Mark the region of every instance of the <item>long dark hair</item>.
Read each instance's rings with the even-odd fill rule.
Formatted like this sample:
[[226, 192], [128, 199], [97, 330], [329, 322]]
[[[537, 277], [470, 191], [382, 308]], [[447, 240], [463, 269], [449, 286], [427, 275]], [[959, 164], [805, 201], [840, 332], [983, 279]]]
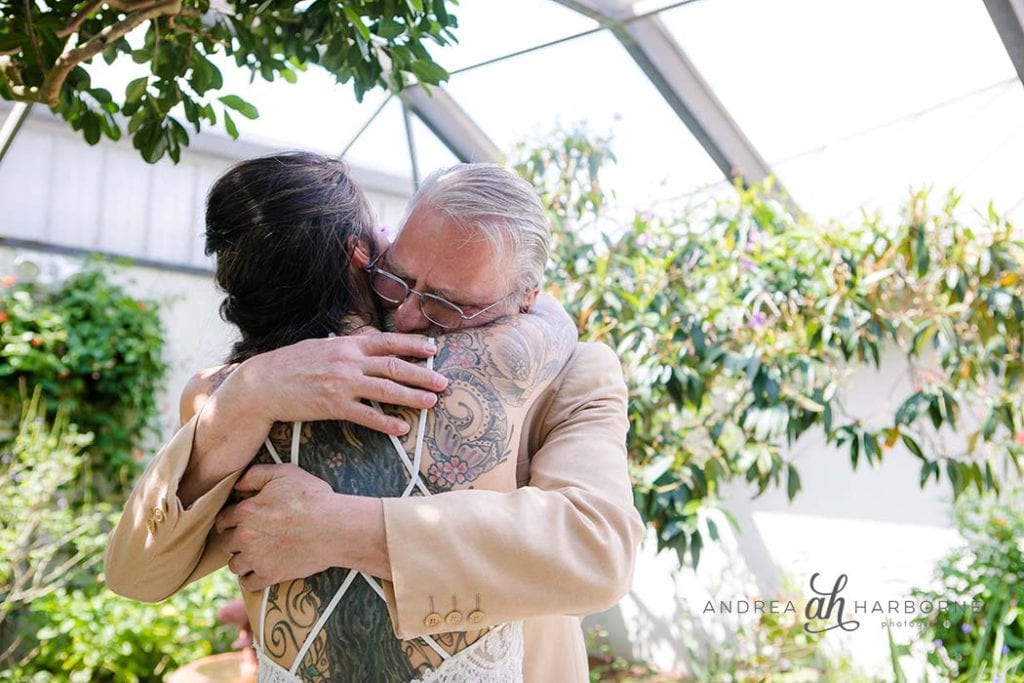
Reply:
[[244, 161], [231, 168], [213, 185], [207, 199], [205, 252], [216, 255], [215, 283], [227, 294], [220, 307], [221, 318], [238, 327], [242, 338], [232, 347], [229, 364], [309, 338], [322, 337], [338, 331], [344, 317], [356, 313], [376, 321], [375, 304], [364, 273], [351, 267], [350, 255], [354, 240], [361, 240], [373, 259], [376, 255], [375, 216], [365, 196], [351, 178], [346, 164], [338, 159], [306, 152], [287, 152]]

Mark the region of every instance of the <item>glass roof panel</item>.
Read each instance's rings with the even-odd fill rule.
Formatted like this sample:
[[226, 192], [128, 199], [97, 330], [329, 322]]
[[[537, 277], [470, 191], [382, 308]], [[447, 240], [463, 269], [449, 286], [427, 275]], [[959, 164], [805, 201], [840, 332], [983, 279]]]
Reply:
[[418, 168], [421, 179], [433, 171], [443, 167], [447, 167], [460, 162], [455, 155], [416, 115], [411, 116], [414, 147], [416, 151]]
[[454, 32], [458, 40], [456, 45], [444, 47], [427, 45], [428, 50], [435, 60], [449, 71], [453, 71], [539, 45], [597, 28], [596, 22], [551, 0], [462, 0], [449, 10], [457, 17], [459, 26]]
[[[360, 135], [359, 129], [373, 116], [373, 112], [369, 113], [366, 120], [357, 122], [347, 131], [347, 138], [332, 151], [336, 154], [342, 153], [347, 145], [352, 144], [343, 158], [351, 164], [410, 179], [412, 178], [412, 168], [406, 136], [401, 100], [393, 96]], [[358, 133], [358, 137], [353, 143], [352, 140]]]
[[447, 90], [503, 151], [509, 151], [517, 141], [542, 137], [559, 127], [574, 128], [583, 122], [590, 133], [613, 136], [613, 149], [619, 161], [606, 177], [606, 187], [615, 189], [620, 204], [638, 208], [720, 179], [721, 173], [645, 75], [613, 36], [604, 31], [455, 75]]
[[699, 2], [666, 11], [660, 15], [732, 116], [804, 209], [831, 215], [847, 214], [864, 202], [882, 208], [905, 196], [907, 187], [933, 184], [938, 192], [960, 184], [973, 204], [997, 197], [1006, 208], [1015, 200], [1003, 179], [1013, 174], [1008, 163], [1022, 136], [1015, 131], [1024, 127], [1024, 100], [1010, 60], [982, 3], [867, 0], [851, 5], [803, 0], [779, 0], [770, 4], [751, 0], [728, 2]]

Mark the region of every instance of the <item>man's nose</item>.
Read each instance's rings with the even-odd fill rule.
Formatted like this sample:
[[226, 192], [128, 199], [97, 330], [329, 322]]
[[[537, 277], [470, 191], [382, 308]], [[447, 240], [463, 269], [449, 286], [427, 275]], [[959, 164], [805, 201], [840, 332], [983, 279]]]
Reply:
[[395, 310], [393, 320], [396, 331], [404, 333], [408, 333], [425, 332], [433, 326], [431, 322], [423, 316], [418, 298], [415, 294], [410, 293], [403, 303], [398, 306]]

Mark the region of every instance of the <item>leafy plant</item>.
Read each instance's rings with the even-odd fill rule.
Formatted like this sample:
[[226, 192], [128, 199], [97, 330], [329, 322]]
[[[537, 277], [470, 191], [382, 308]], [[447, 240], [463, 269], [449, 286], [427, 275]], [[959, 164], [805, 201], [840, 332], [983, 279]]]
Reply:
[[1001, 679], [1005, 681], [1024, 679], [1024, 617], [1018, 605], [1024, 597], [1024, 549], [1021, 545], [1024, 534], [1024, 492], [1016, 490], [1000, 495], [967, 495], [959, 500], [954, 511], [956, 525], [966, 543], [941, 560], [937, 568], [937, 587], [913, 592], [916, 598], [937, 605], [940, 600], [950, 602], [950, 608], [942, 611], [936, 610], [924, 616], [925, 627], [921, 629], [919, 639], [930, 647], [926, 658], [941, 680], [969, 681]]
[[80, 468], [79, 451], [91, 441], [91, 435], [78, 433], [76, 428], [67, 422], [66, 411], [59, 411], [52, 425], [47, 423], [38, 389], [31, 400], [26, 402], [15, 439], [4, 448], [0, 464], [0, 563], [0, 660], [20, 647], [22, 638], [15, 636], [10, 619], [15, 618], [34, 601], [46, 597], [63, 586], [71, 575], [94, 567], [100, 558], [99, 549], [87, 536], [98, 526], [102, 514], [97, 510], [73, 510], [70, 501], [72, 483]]
[[236, 633], [234, 629], [218, 622], [216, 607], [237, 594], [237, 585], [232, 574], [221, 571], [192, 584], [161, 604], [141, 603], [117, 596], [105, 589], [99, 576], [90, 587], [62, 588], [33, 603], [28, 622], [35, 625], [34, 639], [36, 647], [13, 667], [8, 680], [63, 680], [87, 682], [132, 682], [158, 680], [174, 669], [201, 657], [229, 650]]
[[191, 585], [162, 605], [149, 605], [121, 598], [106, 590], [99, 569], [108, 535], [118, 515], [110, 504], [74, 503], [73, 486], [83, 465], [78, 452], [89, 444], [92, 435], [80, 433], [67, 419], [67, 411], [61, 409], [51, 423], [47, 421], [39, 389], [25, 405], [18, 432], [0, 456], [0, 619], [0, 681], [147, 681], [199, 657], [229, 649], [233, 633], [216, 619], [215, 606], [238, 593], [233, 576], [223, 571]]
[[[224, 86], [217, 58], [226, 56], [254, 77], [292, 82], [310, 63], [332, 73], [340, 84], [352, 81], [357, 99], [376, 86], [400, 91], [410, 77], [430, 85], [446, 80], [449, 74], [433, 60], [424, 45], [429, 41], [443, 46], [453, 41], [457, 19], [447, 11], [445, 0], [363, 0], [343, 3], [320, 0], [300, 3], [275, 0], [224, 3], [207, 0], [29, 0], [0, 0], [0, 99], [44, 103], [94, 145], [104, 135], [116, 141], [123, 135], [118, 113], [128, 117], [127, 130], [144, 159], [152, 163], [168, 154], [175, 162], [190, 138], [182, 120], [199, 131], [203, 125], [217, 125], [220, 116], [229, 135], [238, 136], [232, 114], [256, 119], [258, 110], [235, 93], [217, 96]], [[127, 59], [149, 66], [149, 74], [130, 82], [122, 95], [94, 86], [91, 77], [98, 56], [108, 64]]]
[[[852, 467], [875, 466], [899, 443], [921, 462], [921, 484], [946, 477], [956, 497], [968, 487], [997, 490], [1005, 467], [1018, 468], [1024, 445], [1024, 420], [1020, 399], [1024, 384], [1024, 244], [994, 211], [964, 219], [953, 194], [935, 209], [923, 192], [911, 197], [898, 224], [888, 225], [873, 215], [852, 226], [818, 225], [805, 216], [794, 216], [768, 185], [746, 189], [739, 183], [729, 197], [694, 210], [657, 215], [643, 211], [624, 221], [608, 213], [600, 178], [602, 166], [613, 159], [608, 141], [570, 130], [532, 148], [520, 147], [516, 170], [539, 190], [551, 213], [556, 233], [556, 251], [549, 279], [579, 323], [581, 339], [606, 343], [619, 353], [630, 389], [630, 452], [636, 505], [657, 533], [658, 545], [697, 565], [706, 539], [717, 540], [719, 525], [730, 516], [716, 504], [720, 483], [739, 477], [756, 484], [759, 492], [782, 485], [792, 499], [802, 487], [797, 466], [783, 452], [810, 429], [824, 433], [827, 443], [847, 450]], [[915, 384], [914, 391], [889, 418], [869, 421], [848, 413], [842, 399], [843, 380], [856, 364], [879, 365], [885, 348], [900, 350]], [[937, 434], [941, 427], [966, 435], [966, 447], [947, 447]]]
[[157, 303], [133, 298], [94, 265], [68, 279], [52, 292], [35, 283], [11, 283], [0, 291], [0, 396], [6, 405], [9, 418], [29, 387], [40, 387], [48, 409], [54, 412], [59, 403], [67, 412], [68, 417], [83, 430], [94, 434], [92, 447], [86, 451], [81, 476], [87, 492], [95, 491], [100, 498], [125, 491], [140, 467], [136, 452], [146, 435], [155, 429], [158, 412], [155, 398], [167, 368], [162, 356], [163, 334]]

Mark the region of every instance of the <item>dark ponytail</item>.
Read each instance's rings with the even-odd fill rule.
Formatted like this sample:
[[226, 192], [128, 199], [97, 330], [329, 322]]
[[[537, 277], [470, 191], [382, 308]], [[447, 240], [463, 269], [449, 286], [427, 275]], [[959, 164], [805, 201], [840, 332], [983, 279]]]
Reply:
[[307, 152], [290, 152], [244, 161], [227, 171], [212, 187], [207, 200], [205, 253], [216, 255], [215, 283], [227, 294], [219, 309], [224, 320], [238, 327], [242, 338], [235, 344], [228, 362], [240, 362], [254, 355], [306, 339], [338, 332], [344, 317], [355, 313], [375, 320], [375, 304], [364, 273], [353, 269], [349, 261], [353, 239], [361, 241], [376, 256], [375, 217], [366, 197], [350, 177], [346, 164], [337, 159]]

